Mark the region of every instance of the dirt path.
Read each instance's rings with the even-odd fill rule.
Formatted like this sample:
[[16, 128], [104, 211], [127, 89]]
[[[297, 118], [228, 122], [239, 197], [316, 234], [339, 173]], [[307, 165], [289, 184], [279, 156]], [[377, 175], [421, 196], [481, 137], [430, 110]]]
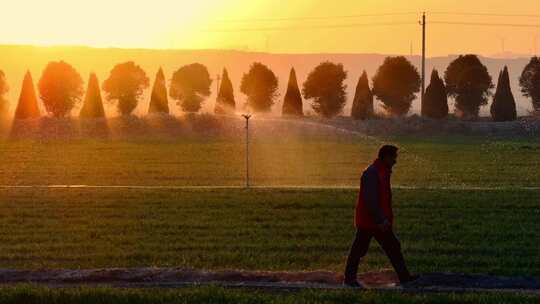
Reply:
[[[128, 288], [146, 288], [150, 287], [173, 288], [207, 285], [278, 290], [294, 290], [310, 288], [323, 289], [339, 289], [344, 288], [341, 284], [342, 275], [325, 271], [305, 272], [278, 272], [240, 271], [236, 270], [211, 272], [179, 268], [111, 268], [105, 269], [71, 270], [18, 270], [0, 269], [0, 285], [27, 283], [52, 287], [85, 286], [106, 286]], [[390, 271], [382, 271], [362, 274], [359, 279], [367, 289], [404, 291], [403, 292], [501, 292], [540, 294], [540, 278], [510, 277], [448, 273], [440, 273], [424, 274], [419, 281], [412, 285], [404, 288], [397, 285], [395, 275]]]
[[[0, 189], [47, 189], [51, 190], [58, 189], [108, 189], [163, 190], [216, 190], [239, 189], [246, 189], [246, 186], [197, 186], [153, 185], [80, 185], [70, 184], [68, 185], [0, 185]], [[463, 191], [509, 191], [513, 190], [534, 191], [540, 190], [540, 187], [532, 187], [510, 186], [509, 187], [499, 186], [489, 187], [460, 185], [456, 186], [411, 186], [397, 185], [392, 187], [393, 189], [414, 190], [440, 190]], [[280, 185], [276, 186], [250, 186], [250, 189], [271, 190], [357, 190], [359, 186], [319, 186], [289, 185]]]

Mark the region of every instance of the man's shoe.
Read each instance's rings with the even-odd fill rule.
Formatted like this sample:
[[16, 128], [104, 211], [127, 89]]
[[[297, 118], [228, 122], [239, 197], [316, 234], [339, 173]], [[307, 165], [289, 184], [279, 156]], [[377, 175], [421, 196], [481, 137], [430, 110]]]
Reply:
[[411, 275], [407, 278], [402, 280], [400, 280], [400, 285], [404, 287], [407, 287], [413, 285], [419, 281], [420, 277], [419, 275]]
[[363, 288], [363, 286], [356, 280], [352, 281], [344, 281], [343, 284], [344, 286], [352, 288]]

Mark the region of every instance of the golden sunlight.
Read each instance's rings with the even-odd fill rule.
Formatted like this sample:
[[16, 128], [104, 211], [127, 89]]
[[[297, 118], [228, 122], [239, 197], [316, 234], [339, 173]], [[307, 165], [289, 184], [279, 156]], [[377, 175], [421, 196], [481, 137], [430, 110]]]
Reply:
[[[0, 20], [0, 44], [63, 45], [82, 45], [98, 47], [145, 48], [160, 49], [247, 49], [260, 51], [301, 53], [312, 52], [334, 52], [418, 54], [420, 49], [418, 20], [422, 11], [428, 12], [428, 49], [431, 56], [470, 52], [482, 54], [491, 54], [507, 51], [518, 53], [531, 53], [535, 48], [538, 27], [525, 26], [487, 27], [444, 24], [444, 22], [503, 23], [535, 25], [540, 23], [535, 16], [484, 16], [448, 15], [444, 13], [461, 11], [486, 13], [503, 12], [509, 15], [527, 12], [533, 14], [538, 11], [536, 0], [521, 0], [518, 5], [500, 0], [492, 0], [488, 8], [485, 1], [447, 0], [412, 0], [408, 1], [372, 0], [359, 1], [353, 0], [339, 1], [339, 5], [320, 0], [275, 1], [265, 0], [248, 1], [238, 0], [201, 0], [197, 1], [177, 0], [132, 1], [124, 0], [109, 1], [105, 0], [86, 1], [78, 0], [20, 0], [10, 2], [4, 9], [5, 14]], [[396, 22], [403, 23], [400, 27], [383, 25]]]

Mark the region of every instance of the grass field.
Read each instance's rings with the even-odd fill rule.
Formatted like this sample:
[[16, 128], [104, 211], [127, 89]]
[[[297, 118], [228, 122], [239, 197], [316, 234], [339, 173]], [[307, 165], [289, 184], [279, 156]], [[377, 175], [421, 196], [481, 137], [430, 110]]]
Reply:
[[[393, 180], [395, 185], [422, 187], [534, 187], [540, 185], [540, 140], [523, 139], [501, 140], [485, 138], [434, 138], [422, 139], [404, 138], [380, 140], [348, 136], [342, 138], [290, 137], [273, 136], [253, 140], [251, 147], [251, 176], [253, 185], [266, 186], [292, 185], [301, 186], [357, 186], [361, 170], [372, 161], [380, 144], [384, 142], [397, 143], [402, 149]], [[62, 142], [0, 141], [0, 185], [46, 185], [69, 184], [104, 185], [174, 185], [221, 186], [244, 185], [245, 159], [243, 138], [188, 138], [169, 142], [157, 141], [76, 141]]]
[[[327, 270], [341, 272], [353, 236], [352, 217], [357, 192], [351, 189], [198, 189], [112, 189], [90, 188], [55, 189], [3, 187], [0, 193], [0, 267], [24, 269], [168, 266], [204, 269], [296, 270]], [[454, 272], [540, 276], [540, 220], [540, 157], [540, 140], [536, 138], [517, 138], [509, 139], [466, 137], [434, 138], [365, 138], [353, 135], [329, 137], [280, 136], [255, 137], [251, 146], [252, 185], [261, 186], [357, 186], [361, 170], [372, 160], [379, 145], [384, 142], [396, 143], [402, 148], [393, 179], [394, 185], [405, 186], [395, 190], [396, 228], [411, 268], [416, 272]], [[146, 139], [119, 141], [82, 140], [60, 141], [0, 141], [0, 185], [81, 185], [202, 186], [241, 186], [244, 182], [244, 144], [242, 136], [234, 137], [185, 138], [167, 141]], [[412, 295], [335, 292], [308, 292], [290, 295], [263, 294], [214, 288], [152, 293], [140, 291], [84, 290], [58, 291], [28, 287], [0, 290], [0, 303], [9, 303], [18, 297], [27, 297], [29, 303], [83, 301], [94, 304], [104, 298], [113, 303], [152, 302], [156, 303], [208, 302], [209, 297], [216, 303], [299, 303], [334, 302], [351, 303], [361, 300], [374, 303], [483, 302], [518, 303], [539, 300], [523, 296], [483, 295]], [[378, 270], [390, 266], [375, 242], [360, 271]]]
[[[352, 218], [356, 190], [192, 190], [136, 190], [114, 189], [96, 191], [92, 189], [11, 189], [1, 191], [0, 218], [0, 268], [77, 268], [159, 266], [177, 266], [201, 269], [302, 270], [324, 270], [341, 271], [353, 235]], [[396, 201], [397, 231], [402, 241], [405, 253], [412, 268], [418, 272], [457, 272], [540, 276], [540, 248], [537, 243], [540, 238], [540, 191], [487, 191], [395, 190]], [[390, 266], [378, 247], [374, 246], [361, 271], [385, 268]]]
[[5, 304], [13, 303], [38, 304], [46, 304], [83, 303], [88, 304], [101, 303], [122, 304], [126, 303], [137, 304], [168, 303], [172, 304], [189, 303], [203, 303], [224, 304], [228, 303], [261, 304], [293, 303], [297, 304], [338, 303], [395, 303], [399, 304], [412, 303], [520, 303], [538, 303], [538, 296], [502, 294], [434, 294], [422, 295], [376, 292], [341, 291], [304, 291], [297, 293], [274, 293], [258, 291], [236, 290], [208, 287], [173, 290], [124, 290], [99, 288], [55, 289], [35, 288], [31, 286], [25, 286], [14, 288], [0, 288], [0, 303]]

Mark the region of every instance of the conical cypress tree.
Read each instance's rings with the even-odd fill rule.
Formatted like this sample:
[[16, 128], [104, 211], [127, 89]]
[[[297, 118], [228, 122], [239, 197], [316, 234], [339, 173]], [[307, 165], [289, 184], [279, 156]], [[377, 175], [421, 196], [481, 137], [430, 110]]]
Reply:
[[218, 94], [215, 109], [215, 114], [231, 114], [235, 112], [235, 101], [233, 87], [229, 77], [226, 69], [223, 70], [222, 80]]
[[503, 70], [500, 74], [496, 91], [491, 108], [491, 114], [494, 121], [511, 121], [517, 119], [516, 106], [515, 100], [512, 93], [510, 85], [509, 74], [506, 65]]
[[373, 94], [369, 86], [369, 82], [368, 77], [366, 71], [363, 72], [357, 84], [354, 98], [352, 107], [351, 116], [357, 120], [362, 119], [366, 119], [373, 116], [374, 112], [373, 99]]
[[15, 119], [20, 119], [39, 118], [41, 115], [38, 107], [36, 95], [33, 82], [32, 77], [29, 71], [27, 71], [24, 78], [18, 103], [15, 113]]
[[7, 117], [9, 101], [5, 98], [5, 94], [9, 91], [9, 86], [8, 86], [4, 72], [0, 69], [0, 119], [3, 119], [2, 120]]
[[297, 79], [295, 70], [293, 67], [290, 72], [289, 82], [288, 83], [288, 87], [284, 99], [282, 111], [282, 115], [286, 116], [303, 116], [303, 106], [302, 99], [299, 88], [297, 83]]
[[80, 118], [100, 118], [105, 117], [105, 114], [101, 96], [100, 89], [97, 77], [95, 73], [91, 73], [89, 77], [88, 86], [85, 97], [83, 105], [80, 112]]
[[422, 116], [427, 117], [438, 119], [442, 119], [447, 117], [449, 112], [446, 90], [443, 80], [439, 76], [438, 71], [434, 69], [431, 75], [431, 79], [430, 83], [426, 89], [424, 96], [424, 102], [421, 107], [421, 112]]
[[168, 99], [165, 78], [162, 68], [160, 68], [156, 75], [155, 81], [153, 87], [149, 107], [148, 114], [155, 113], [169, 113]]

